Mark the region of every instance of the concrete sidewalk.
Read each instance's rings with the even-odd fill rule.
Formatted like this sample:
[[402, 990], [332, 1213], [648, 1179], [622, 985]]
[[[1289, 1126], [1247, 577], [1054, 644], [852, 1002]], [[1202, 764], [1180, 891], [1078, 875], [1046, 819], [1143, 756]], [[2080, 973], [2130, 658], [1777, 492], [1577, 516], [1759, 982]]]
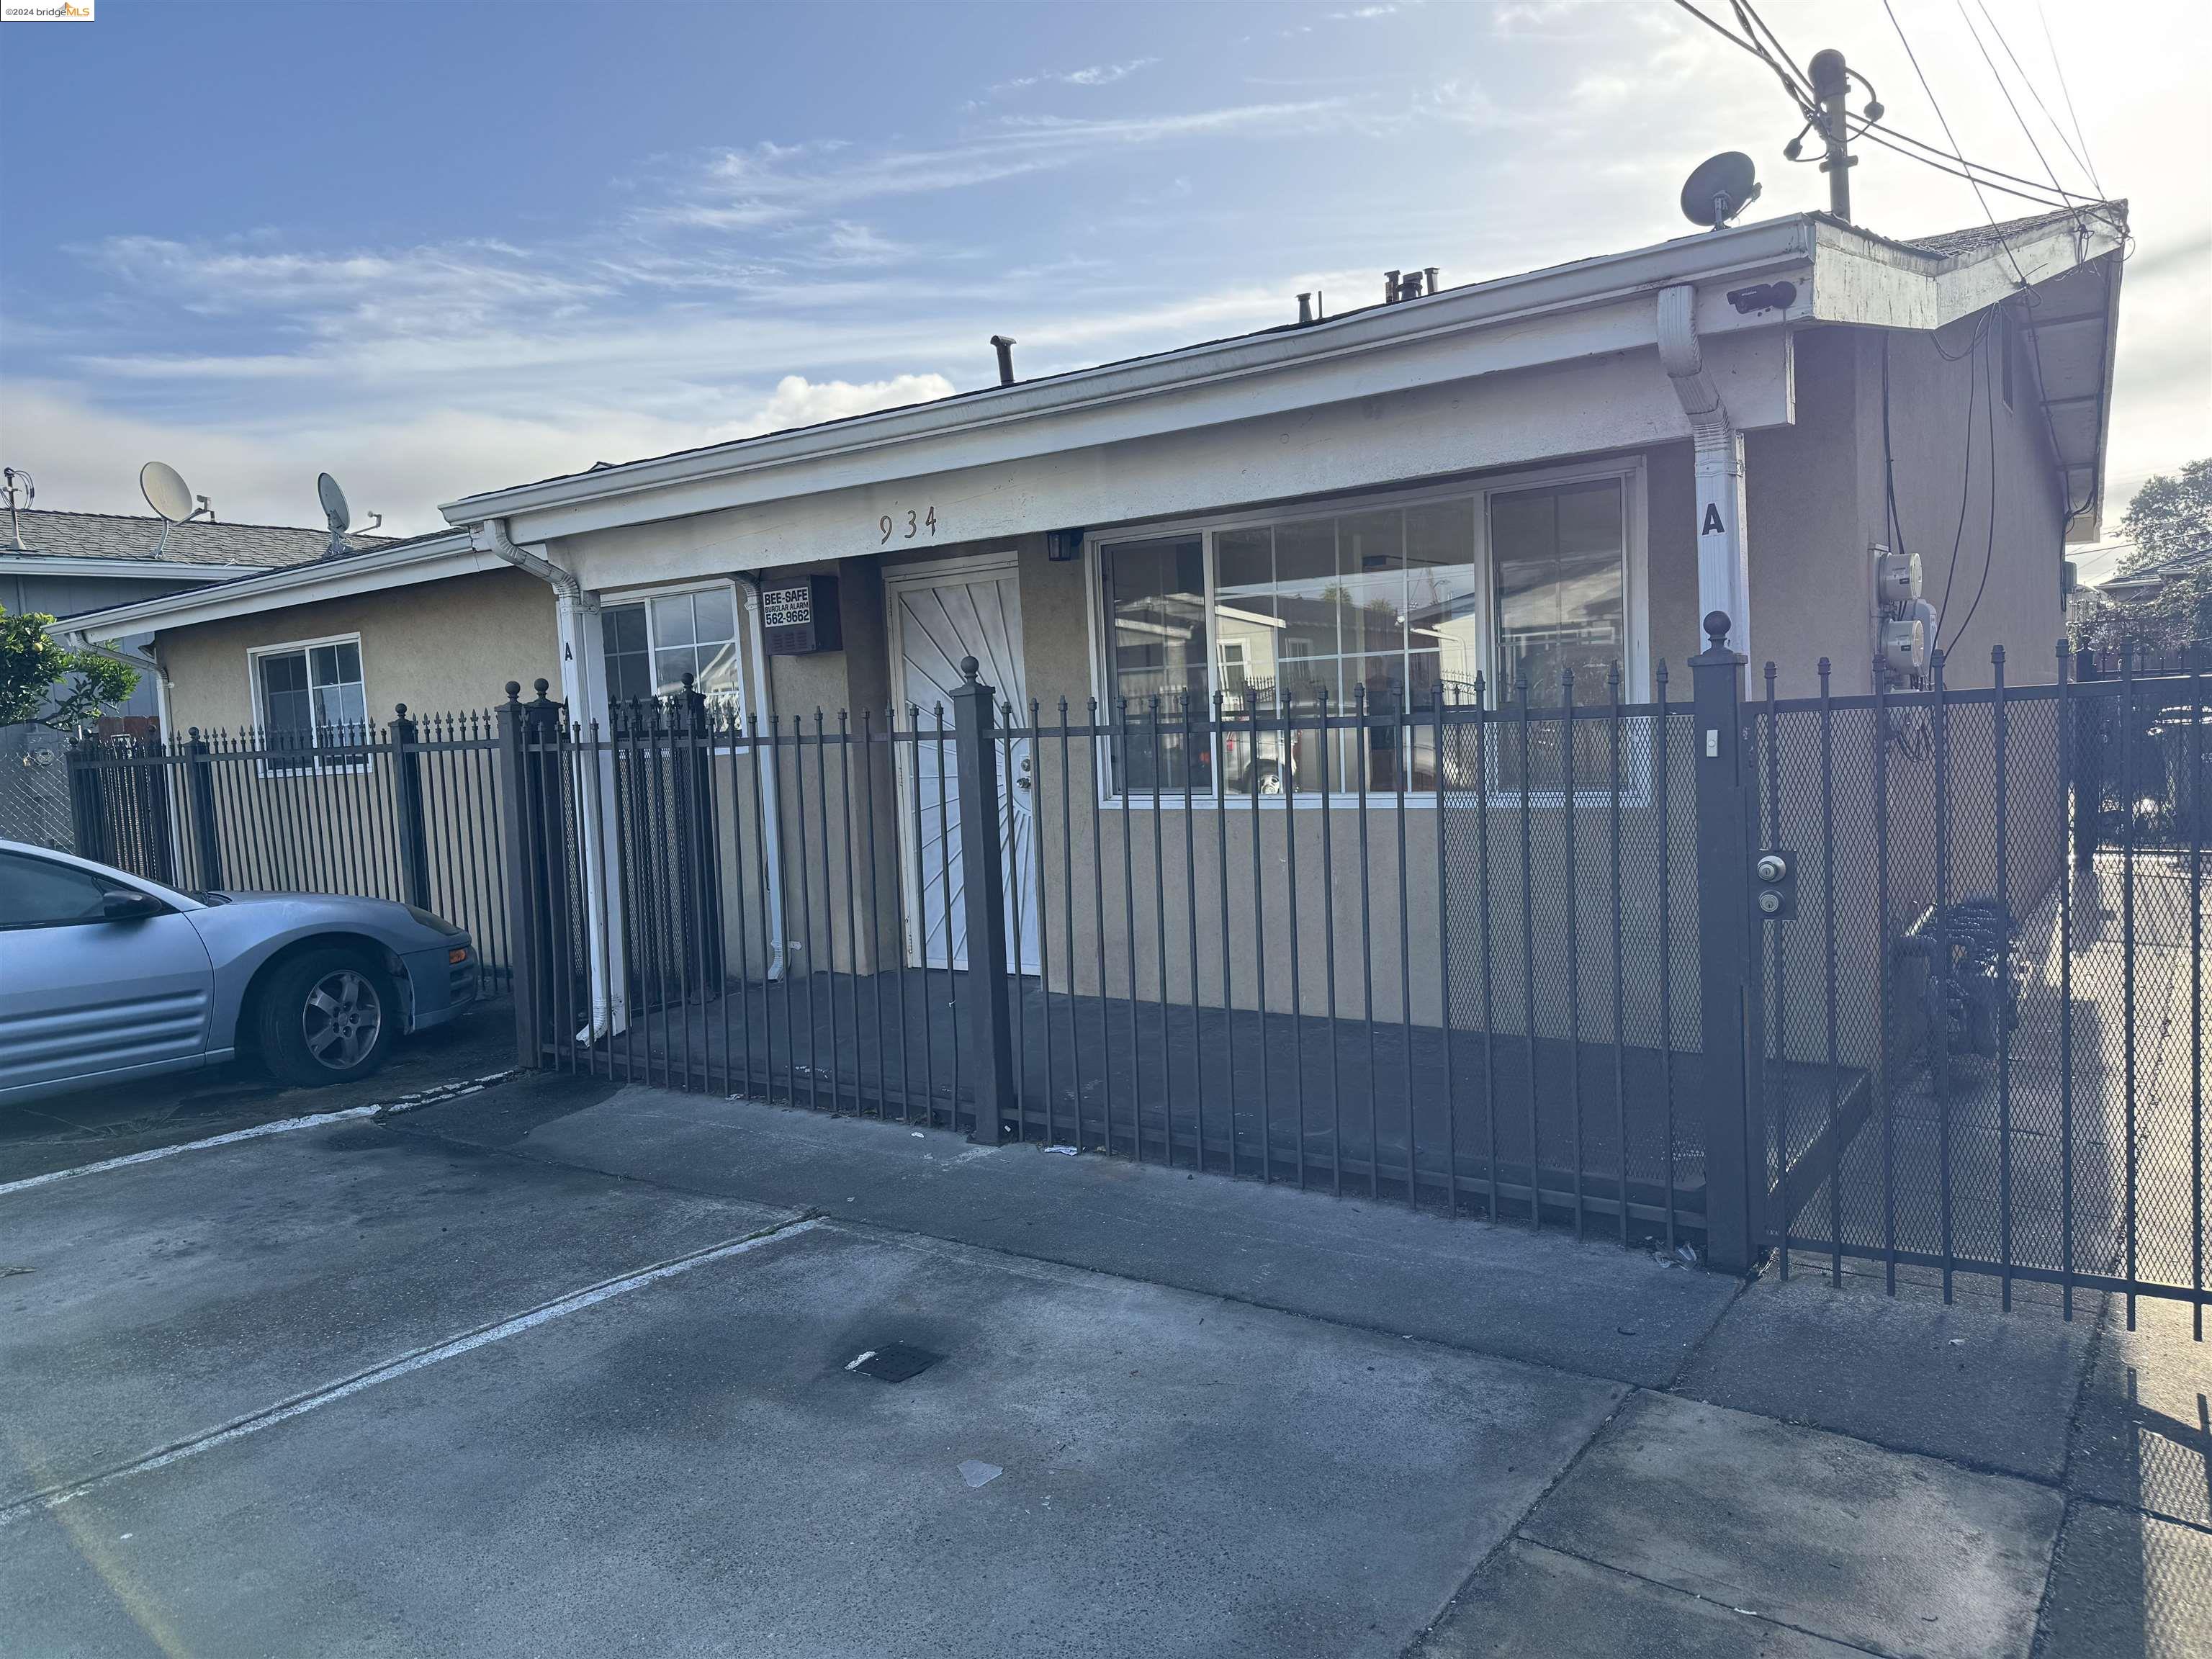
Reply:
[[[2193, 1655], [2212, 1646], [2212, 1483], [2201, 1431], [2207, 1370], [2184, 1310], [2145, 1309], [2132, 1334], [2092, 1304], [2072, 1326], [2038, 1304], [2004, 1316], [1966, 1287], [1954, 1308], [1914, 1287], [1895, 1300], [1814, 1273], [1745, 1285], [1603, 1244], [1024, 1146], [979, 1149], [945, 1133], [572, 1079], [539, 1078], [383, 1119], [283, 1133], [1, 1197], [0, 1297], [0, 1650], [270, 1651], [1110, 1654]], [[908, 1381], [882, 1382], [847, 1365], [901, 1344], [936, 1358]]]

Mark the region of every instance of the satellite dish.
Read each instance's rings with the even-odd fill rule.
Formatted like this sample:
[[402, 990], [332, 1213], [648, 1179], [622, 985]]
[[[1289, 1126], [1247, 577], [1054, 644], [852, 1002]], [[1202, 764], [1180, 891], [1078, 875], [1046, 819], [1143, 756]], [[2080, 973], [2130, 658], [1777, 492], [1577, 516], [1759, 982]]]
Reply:
[[188, 486], [177, 471], [164, 463], [151, 461], [142, 468], [140, 481], [143, 496], [157, 514], [170, 524], [185, 522], [193, 513], [193, 499]]
[[194, 501], [186, 483], [174, 468], [158, 461], [150, 461], [142, 467], [140, 479], [143, 496], [164, 522], [164, 529], [153, 556], [161, 556], [173, 526], [193, 517]]
[[333, 477], [326, 471], [318, 474], [317, 488], [319, 501], [325, 513], [331, 538], [325, 556], [335, 556], [347, 551], [343, 538], [350, 522], [349, 507], [341, 489]]
[[350, 525], [349, 508], [343, 493], [332, 476], [326, 471], [319, 474], [317, 484], [319, 497], [329, 525], [334, 534], [343, 533]]
[[1692, 222], [1716, 229], [1723, 228], [1761, 193], [1752, 157], [1741, 152], [1723, 152], [1704, 161], [1692, 173], [1682, 188], [1680, 203], [1682, 212]]

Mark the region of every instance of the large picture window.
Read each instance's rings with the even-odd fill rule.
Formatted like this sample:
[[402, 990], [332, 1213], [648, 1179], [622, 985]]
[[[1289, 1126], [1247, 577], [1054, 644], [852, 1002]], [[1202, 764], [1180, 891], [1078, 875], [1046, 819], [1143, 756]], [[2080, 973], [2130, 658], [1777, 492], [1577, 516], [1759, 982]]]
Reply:
[[276, 647], [255, 653], [252, 659], [255, 701], [264, 737], [264, 766], [269, 770], [307, 770], [321, 767], [363, 763], [368, 716], [360, 643], [357, 637]]
[[[1106, 722], [1128, 724], [1109, 744], [1113, 789], [1200, 798], [1358, 793], [1425, 794], [1476, 784], [1440, 763], [1430, 716], [1436, 706], [1472, 703], [1481, 676], [1493, 707], [1510, 702], [1525, 675], [1534, 704], [1556, 706], [1568, 670], [1577, 704], [1606, 702], [1615, 663], [1631, 699], [1641, 683], [1640, 623], [1632, 615], [1633, 470], [1621, 470], [1294, 512], [1234, 519], [1163, 535], [1097, 538]], [[1491, 776], [1488, 787], [1543, 792], [1562, 787], [1565, 758], [1552, 747]], [[1258, 717], [1257, 732], [1185, 731], [1186, 715], [1208, 717], [1218, 695], [1225, 717]], [[1332, 716], [1367, 712], [1376, 722], [1320, 740], [1313, 726], [1324, 702]], [[1285, 708], [1298, 711], [1287, 743], [1280, 728]]]

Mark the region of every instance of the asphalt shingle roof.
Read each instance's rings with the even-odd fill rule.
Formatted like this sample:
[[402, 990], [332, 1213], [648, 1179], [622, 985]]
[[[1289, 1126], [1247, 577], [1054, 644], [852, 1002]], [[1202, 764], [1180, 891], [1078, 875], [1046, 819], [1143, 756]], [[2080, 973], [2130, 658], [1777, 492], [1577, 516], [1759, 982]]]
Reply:
[[2056, 211], [1908, 239], [1902, 245], [1946, 258], [1978, 252], [1996, 246], [2008, 239], [2081, 217], [2086, 213], [2100, 209], [2117, 209], [2124, 215], [2125, 202], [2105, 204], [2085, 204], [2082, 207]]
[[[20, 550], [51, 557], [142, 560], [150, 558], [161, 538], [162, 521], [155, 517], [27, 509], [20, 513], [21, 550], [14, 547], [8, 517], [0, 514], [0, 556]], [[313, 562], [323, 556], [330, 541], [326, 530], [204, 520], [174, 526], [161, 556], [164, 562], [182, 565], [252, 566], [276, 568]], [[349, 551], [361, 551], [388, 544], [388, 538], [350, 535], [345, 539]]]

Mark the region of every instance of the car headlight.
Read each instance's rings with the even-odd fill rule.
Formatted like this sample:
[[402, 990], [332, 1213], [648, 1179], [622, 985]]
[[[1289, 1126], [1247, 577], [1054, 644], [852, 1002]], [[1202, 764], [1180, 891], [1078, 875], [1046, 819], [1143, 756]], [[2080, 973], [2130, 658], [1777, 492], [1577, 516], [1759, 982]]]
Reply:
[[410, 905], [405, 907], [409, 913], [417, 922], [442, 935], [452, 937], [465, 934], [465, 929], [434, 913]]

